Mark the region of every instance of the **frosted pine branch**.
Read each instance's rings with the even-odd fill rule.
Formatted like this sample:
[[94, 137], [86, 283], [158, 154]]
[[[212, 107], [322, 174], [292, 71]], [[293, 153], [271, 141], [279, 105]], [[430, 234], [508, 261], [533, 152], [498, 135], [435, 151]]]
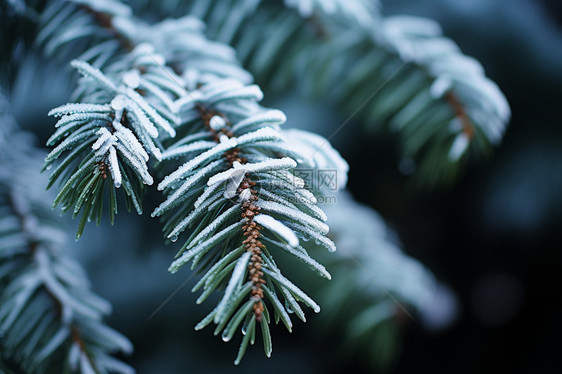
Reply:
[[128, 339], [104, 324], [103, 319], [111, 310], [110, 303], [91, 292], [85, 272], [78, 263], [66, 256], [62, 250], [66, 236], [56, 223], [56, 219], [46, 203], [48, 197], [41, 186], [36, 183], [40, 162], [39, 153], [28, 145], [27, 141], [10, 121], [7, 115], [1, 117], [0, 142], [0, 251], [0, 349], [3, 358], [16, 365], [18, 372], [61, 372], [66, 369], [78, 372], [134, 373], [134, 369], [109, 355], [118, 352], [131, 353], [132, 345]]
[[[315, 205], [316, 197], [304, 188], [304, 183], [291, 172], [298, 164], [294, 159], [282, 156], [283, 149], [289, 149], [279, 125], [286, 119], [280, 111], [262, 109], [257, 103], [263, 96], [256, 87], [246, 87], [237, 81], [217, 79], [203, 85], [187, 97], [177, 99], [177, 106], [184, 123], [177, 129], [188, 128], [188, 136], [175, 139], [167, 147], [169, 155], [174, 155], [174, 164], [181, 163], [157, 186], [169, 196], [152, 214], [156, 216], [164, 215], [166, 236], [174, 242], [186, 231], [187, 237], [169, 270], [175, 273], [190, 261], [193, 268], [201, 268], [205, 273], [193, 290], [203, 290], [197, 302], [202, 302], [214, 291], [225, 289], [218, 306], [195, 328], [200, 329], [213, 322], [217, 325], [215, 335], [222, 331], [223, 340], [230, 341], [240, 325], [245, 332], [235, 364], [239, 363], [258, 326], [266, 340], [265, 345], [266, 354], [271, 355], [269, 326], [272, 316], [282, 318], [288, 327], [293, 326], [288, 317], [289, 310], [299, 310], [299, 318], [305, 320], [304, 313], [298, 304], [298, 299], [319, 313], [320, 307], [298, 287], [282, 275], [273, 258], [276, 250], [290, 254], [323, 277], [331, 278], [325, 268], [310, 257], [305, 249], [299, 245], [301, 238], [307, 241], [321, 237], [331, 250], [334, 246], [325, 235], [329, 228], [322, 222], [327, 216]], [[212, 258], [217, 258], [210, 268], [201, 266]], [[303, 197], [303, 201], [289, 202], [294, 195]], [[288, 224], [297, 221], [303, 222], [305, 226]], [[273, 144], [278, 146], [274, 152], [268, 146]], [[294, 151], [300, 160], [304, 155]], [[278, 299], [285, 300], [285, 307]]]
[[[83, 61], [75, 61], [71, 64], [85, 76], [81, 84], [88, 87], [81, 92], [84, 100], [98, 100], [102, 103], [85, 103], [67, 104], [52, 110], [49, 114], [61, 118], [55, 126], [59, 128], [48, 141], [48, 145], [56, 146], [46, 159], [45, 167], [48, 168], [65, 153], [67, 155], [51, 175], [50, 186], [54, 183], [67, 168], [73, 171], [63, 183], [63, 187], [55, 200], [55, 205], [62, 203], [64, 211], [74, 206], [74, 216], [82, 210], [82, 217], [77, 236], [81, 236], [86, 220], [94, 219], [100, 222], [102, 217], [103, 193], [107, 186], [111, 195], [115, 195], [115, 189], [123, 187], [127, 203], [135, 207], [138, 213], [142, 213], [141, 203], [142, 185], [152, 185], [153, 178], [148, 169], [148, 162], [151, 155], [160, 160], [162, 156], [157, 139], [163, 132], [167, 136], [175, 136], [175, 131], [169, 121], [175, 119], [172, 110], [171, 94], [160, 90], [158, 95], [144, 97], [134, 90], [143, 86], [144, 77], [141, 76], [140, 71], [150, 72], [154, 67], [139, 65], [138, 61], [143, 55], [141, 46], [141, 51], [133, 51], [135, 63], [126, 73], [108, 76]], [[110, 213], [112, 221], [117, 209], [116, 200], [112, 199], [110, 203]], [[169, 98], [161, 101], [162, 95]]]

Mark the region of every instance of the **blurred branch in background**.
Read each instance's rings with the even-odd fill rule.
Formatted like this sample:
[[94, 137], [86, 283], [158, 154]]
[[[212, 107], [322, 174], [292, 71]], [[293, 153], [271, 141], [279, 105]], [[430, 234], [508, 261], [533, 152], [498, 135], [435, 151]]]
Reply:
[[333, 273], [333, 282], [318, 289], [318, 298], [324, 307], [324, 312], [319, 319], [320, 328], [326, 329], [330, 326], [337, 326], [345, 336], [344, 352], [363, 352], [374, 367], [387, 367], [395, 360], [403, 325], [408, 323], [423, 324], [428, 330], [437, 330], [449, 326], [457, 315], [457, 300], [449, 288], [439, 283], [429, 269], [413, 258], [403, 253], [395, 235], [386, 225], [379, 215], [371, 209], [354, 201], [346, 192], [335, 195], [335, 205], [324, 205], [325, 209], [330, 218], [331, 231], [338, 249], [335, 256], [321, 256], [320, 258]]
[[44, 190], [42, 183], [37, 183], [39, 170], [44, 154], [30, 146], [30, 135], [20, 131], [9, 111], [9, 106], [2, 94], [0, 101], [0, 306], [0, 359], [9, 370], [15, 372], [58, 372], [64, 367], [72, 371], [134, 373], [132, 368], [109, 355], [117, 351], [132, 353], [132, 346], [129, 340], [103, 323], [103, 317], [110, 313], [112, 307], [107, 301], [92, 293], [86, 276], [81, 266], [65, 254], [62, 249], [66, 234], [50, 210], [48, 202], [50, 197]]

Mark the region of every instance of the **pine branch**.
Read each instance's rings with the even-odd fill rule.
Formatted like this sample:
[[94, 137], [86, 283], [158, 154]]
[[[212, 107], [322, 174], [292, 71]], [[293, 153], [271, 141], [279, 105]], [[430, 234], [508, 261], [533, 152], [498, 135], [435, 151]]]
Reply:
[[128, 339], [104, 324], [101, 319], [111, 311], [109, 303], [91, 292], [85, 273], [78, 263], [64, 255], [61, 250], [65, 236], [61, 229], [55, 225], [51, 212], [45, 205], [45, 194], [35, 183], [40, 162], [36, 151], [27, 144], [28, 139], [16, 129], [12, 119], [3, 113], [0, 135], [0, 247], [0, 347], [3, 361], [9, 362], [9, 367], [17, 365], [17, 371], [40, 373], [49, 372], [114, 373], [134, 373], [133, 369], [108, 354], [117, 351], [131, 353], [132, 346]]
[[[49, 114], [62, 117], [56, 124], [57, 130], [46, 143], [51, 146], [57, 145], [45, 160], [45, 168], [49, 168], [66, 151], [66, 157], [50, 176], [49, 188], [58, 178], [63, 177], [63, 186], [55, 199], [54, 205], [61, 203], [63, 212], [73, 208], [75, 216], [83, 211], [76, 238], [81, 236], [86, 220], [95, 219], [99, 224], [102, 218], [104, 192], [107, 186], [110, 196], [109, 209], [112, 223], [117, 210], [116, 189], [122, 186], [125, 191], [125, 200], [129, 209], [133, 205], [138, 213], [142, 213], [142, 195], [143, 185], [151, 185], [154, 181], [148, 170], [149, 155], [161, 159], [161, 152], [156, 140], [162, 132], [174, 137], [175, 132], [168, 120], [174, 121], [173, 104], [163, 91], [150, 82], [150, 76], [162, 77], [166, 75], [150, 58], [153, 50], [141, 45], [132, 52], [132, 69], [109, 77], [84, 62], [75, 61], [71, 64], [87, 78], [81, 82], [81, 95], [85, 103], [69, 104], [53, 109]], [[137, 90], [154, 91], [150, 102], [141, 96]]]
[[327, 217], [316, 205], [316, 197], [303, 187], [305, 183], [291, 172], [297, 165], [296, 161], [286, 156], [285, 148], [301, 162], [309, 155], [301, 154], [299, 149], [287, 145], [278, 126], [286, 120], [281, 111], [263, 109], [257, 103], [263, 96], [257, 86], [244, 86], [239, 81], [219, 79], [191, 92], [189, 97], [180, 98], [177, 102], [183, 122], [177, 131], [186, 132], [183, 138], [176, 138], [163, 155], [163, 159], [182, 158], [187, 161], [162, 180], [157, 188], [166, 192], [169, 197], [153, 212], [153, 216], [165, 215], [165, 234], [173, 242], [186, 230], [189, 235], [170, 267], [170, 271], [175, 272], [191, 260], [193, 268], [205, 273], [193, 290], [203, 290], [198, 302], [203, 302], [214, 290], [224, 290], [223, 296], [215, 309], [197, 325], [195, 329], [201, 329], [213, 322], [217, 325], [215, 334], [222, 333], [223, 340], [230, 341], [241, 323], [244, 335], [235, 364], [240, 363], [248, 344], [254, 344], [256, 324], [261, 327], [266, 355], [272, 354], [269, 327], [272, 317], [283, 322], [290, 331], [293, 327], [288, 313], [294, 312], [301, 320], [306, 321], [299, 301], [319, 312], [321, 308], [297, 286], [283, 276], [273, 257], [274, 251], [284, 251], [304, 262], [319, 274], [329, 279], [330, 275], [323, 266], [311, 258], [300, 244], [300, 239], [322, 240], [329, 249], [335, 249], [334, 244], [324, 236], [329, 229], [323, 222]]
[[[328, 95], [349, 113], [360, 117], [371, 130], [386, 129], [399, 134], [404, 158], [410, 158], [418, 163], [418, 175], [429, 185], [452, 180], [471, 155], [477, 157], [487, 154], [490, 147], [499, 143], [510, 116], [510, 110], [505, 98], [496, 85], [484, 75], [483, 67], [475, 60], [462, 54], [453, 41], [444, 37], [438, 24], [431, 20], [417, 17], [383, 17], [376, 10], [365, 8], [363, 1], [286, 1], [287, 6], [299, 10], [298, 14], [273, 2], [263, 1], [257, 5], [239, 8], [237, 1], [230, 2], [229, 10], [195, 0], [191, 11], [208, 22], [210, 36], [234, 45], [244, 63], [257, 77], [261, 84], [274, 89], [292, 89], [296, 85], [311, 95], [324, 97]], [[257, 27], [263, 32], [254, 33]]]

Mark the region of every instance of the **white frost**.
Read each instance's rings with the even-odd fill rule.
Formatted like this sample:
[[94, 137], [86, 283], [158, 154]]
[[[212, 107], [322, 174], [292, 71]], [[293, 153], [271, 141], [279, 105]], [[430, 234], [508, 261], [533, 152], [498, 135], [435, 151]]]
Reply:
[[295, 247], [299, 244], [299, 240], [293, 231], [289, 228], [279, 221], [268, 215], [263, 214], [259, 214], [254, 217], [254, 221], [263, 226], [273, 231], [283, 238], [291, 247]]
[[440, 77], [431, 85], [430, 92], [433, 98], [439, 98], [441, 97], [451, 88], [452, 84], [451, 80], [450, 80], [446, 78]]
[[83, 61], [78, 60], [74, 60], [71, 62], [71, 66], [76, 69], [85, 76], [86, 76], [95, 80], [100, 84], [109, 90], [115, 92], [117, 88], [114, 83], [103, 74], [100, 70], [93, 67], [87, 63]]
[[259, 200], [256, 204], [261, 208], [266, 211], [280, 214], [292, 219], [293, 220], [300, 223], [305, 224], [319, 232], [326, 235], [329, 231], [329, 227], [324, 223], [299, 210], [293, 209], [284, 205], [275, 202]]
[[98, 150], [104, 142], [105, 142], [110, 138], [112, 134], [104, 127], [105, 128], [100, 128], [96, 134], [100, 137], [96, 140], [92, 146], [93, 151], [94, 150]]
[[272, 140], [276, 140], [280, 138], [280, 134], [276, 131], [271, 128], [267, 127], [243, 135], [237, 138], [238, 143], [241, 144], [252, 143], [260, 141]]
[[221, 116], [215, 115], [210, 119], [209, 124], [212, 129], [216, 131], [218, 131], [225, 127], [226, 126], [226, 122], [225, 121]]
[[469, 143], [469, 139], [467, 135], [464, 133], [460, 133], [455, 139], [453, 143], [449, 152], [448, 157], [451, 161], [457, 161], [465, 152], [468, 147]]
[[133, 89], [137, 88], [139, 86], [140, 82], [140, 75], [138, 70], [134, 69], [127, 72], [123, 75], [123, 82], [129, 87]]
[[116, 130], [115, 134], [118, 138], [122, 142], [131, 150], [131, 152], [145, 162], [149, 161], [149, 157], [139, 141], [131, 130], [125, 127], [118, 122], [114, 121], [113, 125]]
[[224, 143], [228, 142], [229, 138], [229, 137], [224, 134], [221, 134], [219, 137], [219, 141], [220, 143]]
[[121, 174], [116, 154], [116, 151], [114, 147], [111, 147], [109, 150], [108, 164], [110, 172], [111, 172], [115, 187], [118, 188], [121, 186]]
[[240, 179], [238, 185], [241, 181], [245, 173], [253, 173], [274, 170], [293, 168], [297, 166], [296, 162], [290, 158], [285, 157], [280, 159], [269, 159], [261, 162], [255, 163], [240, 164], [239, 162], [234, 162], [232, 168], [223, 172], [217, 174], [210, 178], [207, 184], [210, 186], [214, 184], [223, 182], [233, 178], [236, 179]]
[[215, 142], [207, 141], [196, 141], [189, 144], [180, 146], [179, 147], [171, 148], [162, 153], [162, 158], [165, 159], [176, 158], [187, 154], [193, 152], [198, 151], [207, 150], [211, 148], [217, 144]]
[[223, 297], [221, 301], [217, 307], [217, 311], [215, 315], [214, 322], [218, 323], [222, 320], [225, 309], [228, 305], [237, 285], [244, 275], [248, 261], [250, 256], [250, 252], [245, 252], [238, 260], [235, 266], [228, 284]]
[[163, 181], [158, 185], [158, 190], [162, 190], [172, 183], [176, 181], [184, 176], [188, 173], [195, 168], [199, 166], [204, 162], [216, 157], [226, 151], [237, 146], [237, 142], [233, 139], [229, 139], [229, 141], [222, 143], [192, 159], [181, 166], [177, 170], [165, 177]]
[[115, 110], [115, 111], [122, 110], [125, 108], [126, 104], [123, 96], [121, 95], [117, 95], [111, 102], [111, 108]]
[[283, 169], [294, 168], [298, 165], [293, 159], [286, 157], [279, 159], [268, 159], [264, 161], [252, 164], [244, 164], [245, 167], [248, 172], [260, 172], [272, 170], [278, 170]]
[[[105, 113], [109, 112], [110, 108], [107, 104], [100, 104], [78, 103], [71, 103], [69, 104], [65, 104], [61, 106], [54, 108], [49, 111], [48, 115], [58, 117], [66, 114], [91, 113]], [[84, 118], [91, 118], [88, 114], [88, 116]]]
[[232, 132], [237, 133], [243, 129], [254, 126], [265, 124], [270, 126], [273, 125], [277, 125], [286, 122], [286, 117], [284, 113], [279, 110], [268, 110], [268, 111], [261, 113], [245, 119], [235, 124], [232, 128]]

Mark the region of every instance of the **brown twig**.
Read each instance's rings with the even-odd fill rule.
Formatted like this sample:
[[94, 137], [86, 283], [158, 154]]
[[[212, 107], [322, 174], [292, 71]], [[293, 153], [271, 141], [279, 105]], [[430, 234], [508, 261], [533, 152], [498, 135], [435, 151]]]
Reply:
[[[260, 209], [255, 203], [258, 199], [257, 191], [254, 189], [256, 182], [252, 181], [247, 173], [237, 190], [238, 194], [242, 194], [244, 190], [249, 190], [250, 194], [248, 199], [242, 203], [241, 210], [242, 208], [241, 218], [248, 220], [242, 228], [244, 238], [242, 243], [245, 247], [246, 251], [251, 253], [250, 261], [248, 265], [249, 274], [249, 278], [252, 283], [252, 288], [251, 293], [254, 301], [253, 310], [257, 322], [261, 322], [264, 310], [262, 285], [266, 283], [263, 277], [264, 273], [260, 270], [263, 265], [262, 250], [265, 247], [259, 239], [261, 235], [260, 230], [263, 228], [254, 221], [254, 216], [260, 213]], [[210, 111], [202, 107], [198, 107], [202, 119], [206, 127], [211, 133], [215, 141], [219, 143], [221, 134], [230, 138], [234, 136], [226, 127], [217, 131], [210, 126], [210, 122], [213, 117], [217, 115], [226, 120], [224, 115], [214, 111]], [[240, 149], [238, 147], [225, 151], [224, 156], [230, 168], [235, 161], [243, 164], [247, 163], [247, 159], [240, 156]]]
[[453, 92], [449, 91], [445, 96], [447, 101], [452, 108], [456, 116], [460, 121], [462, 125], [462, 131], [470, 141], [473, 137], [475, 132], [473, 123], [468, 116], [464, 107], [457, 97]]

